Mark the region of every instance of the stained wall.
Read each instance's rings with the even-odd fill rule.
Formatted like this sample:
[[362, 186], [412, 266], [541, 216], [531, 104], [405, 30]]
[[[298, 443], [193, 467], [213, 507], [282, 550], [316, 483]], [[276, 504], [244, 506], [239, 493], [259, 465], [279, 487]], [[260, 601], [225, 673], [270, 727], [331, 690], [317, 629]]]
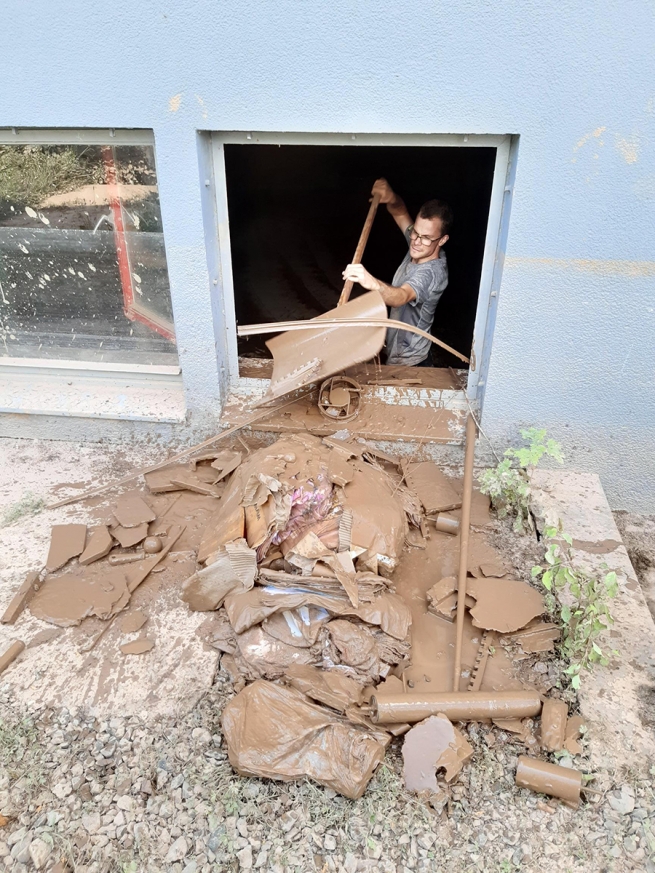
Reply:
[[116, 0], [108, 7], [74, 0], [64, 7], [41, 0], [7, 0], [0, 32], [0, 126], [153, 128], [156, 142], [158, 177], [175, 318], [189, 410], [199, 416], [219, 408], [224, 388], [225, 333], [220, 292], [207, 275], [197, 130], [278, 130], [517, 134], [520, 138], [516, 184], [484, 412], [485, 428], [499, 442], [512, 436], [521, 424], [544, 425], [563, 442], [572, 465], [599, 471], [613, 507], [655, 511], [655, 386], [654, 382], [655, 238], [655, 7], [647, 0], [576, 2], [483, 3], [452, 0], [448, 3], [297, 2], [289, 0], [132, 2]]

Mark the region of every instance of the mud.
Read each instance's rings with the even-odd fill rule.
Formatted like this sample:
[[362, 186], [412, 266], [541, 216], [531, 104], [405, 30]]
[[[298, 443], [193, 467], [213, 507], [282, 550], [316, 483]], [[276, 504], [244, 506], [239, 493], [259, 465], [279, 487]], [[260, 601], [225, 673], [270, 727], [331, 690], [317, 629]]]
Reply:
[[115, 526], [112, 530], [112, 536], [117, 540], [121, 547], [126, 548], [130, 548], [142, 542], [148, 536], [148, 522], [144, 522], [131, 528], [124, 527], [120, 525]]
[[450, 782], [461, 770], [463, 766], [473, 755], [473, 749], [460, 733], [444, 715], [438, 714], [430, 717], [412, 728], [406, 733], [402, 749], [403, 763], [403, 777], [407, 791], [419, 793], [423, 791], [434, 793], [438, 791], [436, 771], [444, 768], [446, 781]]
[[144, 638], [135, 641], [122, 644], [120, 647], [121, 652], [125, 655], [137, 655], [144, 654], [150, 651], [154, 648], [154, 641]]
[[548, 697], [544, 702], [541, 715], [540, 738], [541, 747], [545, 750], [551, 752], [559, 751], [563, 748], [565, 740], [568, 714], [568, 706], [564, 701]]
[[577, 808], [579, 804], [582, 781], [582, 775], [579, 771], [552, 764], [526, 756], [520, 756], [516, 773], [516, 786], [559, 798], [573, 808]]
[[582, 754], [584, 750], [582, 745], [578, 741], [586, 729], [585, 721], [580, 715], [575, 715], [567, 720], [565, 733], [564, 748], [572, 755]]
[[504, 633], [515, 631], [523, 627], [532, 619], [542, 614], [545, 608], [542, 595], [528, 584], [519, 580], [513, 580], [492, 578], [469, 579], [467, 583], [467, 591], [476, 601], [476, 606], [470, 610], [474, 626]]
[[34, 596], [29, 606], [30, 610], [35, 617], [52, 624], [62, 627], [68, 627], [79, 624], [86, 617], [93, 615], [103, 618], [108, 618], [125, 606], [129, 599], [129, 592], [124, 571], [117, 569], [106, 570], [101, 576], [82, 576], [67, 574], [57, 578], [47, 578], [41, 588]]
[[504, 692], [429, 692], [398, 694], [376, 694], [371, 698], [372, 718], [374, 722], [380, 724], [405, 722], [414, 723], [433, 715], [442, 714], [452, 721], [466, 721], [534, 717], [540, 713], [542, 704], [538, 693], [525, 691], [506, 691]]
[[407, 464], [403, 466], [404, 475], [409, 488], [417, 494], [427, 515], [459, 509], [462, 505], [462, 497], [456, 490], [452, 481], [441, 470], [437, 465], [429, 461], [415, 464]]
[[45, 566], [48, 572], [53, 572], [64, 566], [69, 560], [80, 555], [84, 551], [87, 529], [85, 524], [62, 524], [52, 526], [50, 546]]
[[125, 634], [133, 633], [139, 631], [144, 626], [148, 619], [146, 615], [141, 610], [134, 610], [126, 615], [121, 622], [120, 627], [121, 632]]
[[79, 558], [80, 565], [87, 565], [96, 561], [106, 556], [114, 545], [114, 541], [106, 525], [102, 525], [92, 533], [86, 546]]
[[156, 519], [156, 515], [147, 503], [136, 493], [129, 493], [119, 497], [114, 510], [114, 515], [119, 524], [124, 528], [134, 528], [146, 523], [152, 522]]

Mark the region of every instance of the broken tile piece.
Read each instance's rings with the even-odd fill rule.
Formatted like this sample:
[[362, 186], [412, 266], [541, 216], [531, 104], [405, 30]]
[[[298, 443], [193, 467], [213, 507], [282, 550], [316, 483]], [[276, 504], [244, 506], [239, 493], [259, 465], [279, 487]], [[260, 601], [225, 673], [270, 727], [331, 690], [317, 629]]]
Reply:
[[127, 528], [131, 528], [156, 520], [156, 515], [147, 503], [137, 494], [132, 493], [123, 495], [118, 498], [114, 512], [115, 517], [121, 526]]
[[133, 655], [137, 655], [149, 652], [154, 646], [154, 641], [146, 638], [142, 638], [135, 641], [122, 644], [120, 647], [121, 652], [126, 655], [132, 654]]
[[148, 535], [148, 523], [144, 522], [134, 527], [127, 528], [120, 525], [116, 526], [112, 531], [113, 536], [123, 548], [130, 548], [144, 540]]
[[121, 623], [121, 632], [127, 634], [139, 631], [148, 620], [147, 616], [139, 610], [134, 610], [136, 611], [129, 612], [123, 619]]
[[404, 764], [403, 773], [406, 789], [416, 793], [426, 790], [434, 793], [438, 790], [436, 771], [441, 768], [446, 768], [446, 781], [451, 781], [473, 754], [473, 749], [445, 715], [439, 714], [428, 718], [406, 733], [402, 751]]
[[70, 559], [79, 555], [84, 551], [86, 536], [86, 524], [61, 524], [52, 526], [50, 547], [46, 563], [47, 572], [53, 572], [64, 566]]
[[102, 525], [91, 534], [89, 541], [79, 559], [79, 563], [83, 565], [87, 565], [96, 561], [107, 555], [113, 546], [114, 541], [106, 525]]
[[29, 573], [13, 597], [0, 620], [4, 624], [13, 624], [18, 616], [30, 601], [40, 586], [40, 574], [37, 570]]
[[542, 595], [535, 589], [524, 581], [487, 577], [467, 580], [467, 591], [476, 601], [476, 605], [470, 611], [474, 626], [504, 633], [518, 630], [523, 627], [532, 619], [542, 614], [545, 608]]

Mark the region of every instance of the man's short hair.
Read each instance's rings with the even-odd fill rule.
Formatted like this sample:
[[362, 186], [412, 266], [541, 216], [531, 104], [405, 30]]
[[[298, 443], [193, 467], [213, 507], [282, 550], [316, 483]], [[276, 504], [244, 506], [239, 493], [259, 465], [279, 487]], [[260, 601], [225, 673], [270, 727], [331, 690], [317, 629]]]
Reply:
[[425, 219], [440, 219], [442, 236], [450, 233], [454, 218], [453, 212], [450, 206], [447, 202], [437, 199], [433, 199], [424, 203], [421, 207], [418, 213], [418, 217]]

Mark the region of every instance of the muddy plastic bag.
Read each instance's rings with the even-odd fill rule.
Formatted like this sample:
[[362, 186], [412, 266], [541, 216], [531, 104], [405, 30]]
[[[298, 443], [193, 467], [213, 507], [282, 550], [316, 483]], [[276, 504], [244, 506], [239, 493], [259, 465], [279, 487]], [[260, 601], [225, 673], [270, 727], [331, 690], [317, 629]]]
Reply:
[[228, 754], [231, 765], [241, 775], [289, 781], [307, 777], [352, 799], [362, 796], [374, 771], [384, 758], [384, 747], [365, 730], [349, 723], [319, 706], [310, 703], [302, 693], [294, 689], [259, 680], [248, 686], [228, 703], [222, 715], [222, 727], [228, 746]]

